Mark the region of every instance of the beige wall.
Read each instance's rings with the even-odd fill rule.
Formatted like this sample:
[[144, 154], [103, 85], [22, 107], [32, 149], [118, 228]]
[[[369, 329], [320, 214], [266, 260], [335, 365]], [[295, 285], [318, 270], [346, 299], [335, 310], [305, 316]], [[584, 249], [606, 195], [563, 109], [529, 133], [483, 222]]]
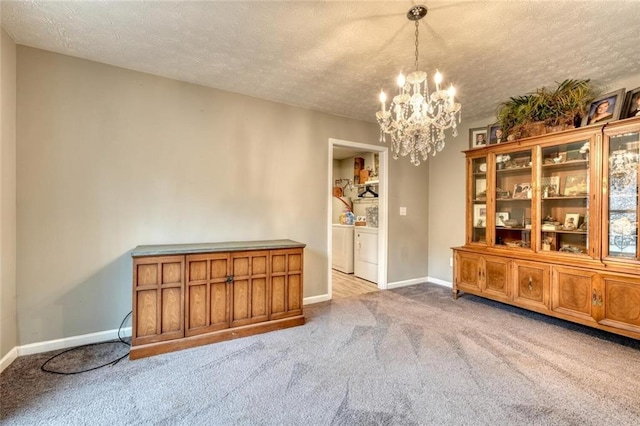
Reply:
[[16, 294], [16, 45], [4, 30], [0, 30], [1, 46], [0, 69], [0, 185], [0, 359], [17, 345]]
[[[378, 144], [378, 130], [376, 125], [211, 89], [30, 48], [18, 46], [18, 186], [18, 253], [17, 270], [19, 345], [117, 328], [131, 307], [131, 251], [136, 245], [145, 244], [288, 238], [306, 243], [305, 262], [305, 297], [327, 294], [327, 184], [328, 138]], [[390, 192], [395, 192], [394, 212], [401, 200], [410, 199], [422, 216], [417, 232], [411, 229], [412, 223], [390, 214], [388, 281], [426, 276], [426, 168], [415, 168], [405, 161], [392, 163], [390, 170]]]
[[[390, 159], [389, 166], [389, 223], [388, 229], [389, 239], [388, 258], [390, 283], [421, 278], [428, 276], [428, 260], [430, 255], [428, 244], [429, 237], [428, 228], [428, 220], [430, 199], [429, 192], [429, 174], [431, 158], [417, 167], [411, 164], [408, 157], [401, 157], [397, 160]], [[400, 207], [406, 207], [407, 215], [401, 217], [399, 213]]]
[[[459, 130], [459, 135], [455, 138], [447, 137], [447, 147], [432, 160], [430, 164], [429, 197], [430, 208], [429, 213], [429, 239], [428, 243], [429, 261], [429, 276], [451, 283], [452, 279], [452, 268], [448, 265], [453, 253], [449, 248], [465, 244], [464, 223], [465, 219], [465, 157], [461, 151], [468, 149], [468, 136], [470, 128], [481, 127], [495, 121], [495, 117], [487, 117], [486, 119], [470, 122], [463, 122]], [[640, 86], [640, 74], [621, 80], [603, 83], [607, 78], [602, 78], [598, 81], [594, 81], [604, 93], [625, 87], [628, 91]]]

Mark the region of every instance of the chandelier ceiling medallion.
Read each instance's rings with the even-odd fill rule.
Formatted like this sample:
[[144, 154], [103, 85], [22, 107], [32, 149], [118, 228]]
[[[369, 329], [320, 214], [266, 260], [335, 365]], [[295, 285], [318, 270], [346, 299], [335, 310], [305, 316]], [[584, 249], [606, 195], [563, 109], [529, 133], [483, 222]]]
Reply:
[[437, 70], [434, 76], [435, 89], [430, 93], [428, 88], [427, 73], [418, 69], [419, 43], [419, 22], [427, 13], [426, 6], [418, 5], [411, 8], [406, 15], [408, 19], [415, 22], [415, 70], [405, 77], [402, 73], [398, 76], [397, 83], [399, 87], [399, 92], [393, 99], [388, 109], [386, 107], [386, 94], [382, 90], [380, 94], [381, 110], [375, 114], [380, 127], [380, 142], [386, 142], [386, 134], [390, 135], [393, 158], [397, 159], [399, 155], [404, 156], [409, 155], [411, 163], [417, 166], [420, 162], [420, 156], [424, 162], [430, 153], [433, 157], [445, 147], [445, 129], [452, 128], [452, 136], [457, 136], [456, 119], [460, 122], [461, 104], [455, 102], [455, 89], [452, 84], [447, 90], [441, 90], [442, 76]]

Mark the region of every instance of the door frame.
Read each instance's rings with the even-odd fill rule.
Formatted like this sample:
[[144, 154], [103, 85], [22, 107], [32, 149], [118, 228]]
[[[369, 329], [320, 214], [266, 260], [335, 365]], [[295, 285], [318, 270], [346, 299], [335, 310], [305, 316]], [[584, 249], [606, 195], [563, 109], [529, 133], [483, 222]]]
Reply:
[[348, 148], [366, 152], [374, 152], [379, 154], [379, 168], [378, 173], [379, 179], [378, 216], [378, 288], [382, 290], [387, 290], [388, 233], [388, 172], [389, 154], [388, 147], [361, 143], [351, 141], [329, 138], [328, 149], [328, 168], [327, 191], [328, 196], [327, 203], [328, 207], [327, 216], [327, 253], [328, 263], [327, 267], [328, 287], [328, 295], [331, 300], [332, 296], [332, 246], [333, 196], [332, 190], [334, 185], [333, 178], [333, 153], [334, 147]]

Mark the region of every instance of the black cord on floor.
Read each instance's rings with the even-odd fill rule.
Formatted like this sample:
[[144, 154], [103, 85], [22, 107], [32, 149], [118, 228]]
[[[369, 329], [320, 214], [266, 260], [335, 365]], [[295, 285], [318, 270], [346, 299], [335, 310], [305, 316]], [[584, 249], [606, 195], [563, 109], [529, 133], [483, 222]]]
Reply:
[[130, 343], [124, 340], [121, 336], [121, 331], [126, 321], [132, 313], [131, 310], [123, 319], [118, 330], [118, 340], [114, 340], [110, 341], [87, 344], [71, 348], [57, 354], [50, 358], [42, 364], [41, 369], [44, 372], [62, 375], [73, 375], [91, 371], [111, 365], [111, 366], [115, 365], [120, 361], [128, 356], [129, 352], [115, 360], [106, 363], [92, 368], [71, 372], [66, 372], [51, 370], [46, 368], [47, 364], [58, 357], [66, 353], [76, 350], [88, 347], [114, 343], [121, 343], [130, 346]]

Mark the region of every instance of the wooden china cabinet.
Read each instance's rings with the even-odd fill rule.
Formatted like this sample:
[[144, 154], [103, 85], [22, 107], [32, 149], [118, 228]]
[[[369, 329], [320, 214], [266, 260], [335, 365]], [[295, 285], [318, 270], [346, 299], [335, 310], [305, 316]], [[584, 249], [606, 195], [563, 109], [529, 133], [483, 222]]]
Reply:
[[462, 292], [476, 295], [630, 337], [640, 339], [640, 250], [638, 245], [640, 126], [640, 119], [632, 118], [602, 125], [585, 127], [466, 151], [466, 241], [464, 246], [454, 248], [454, 298]]

